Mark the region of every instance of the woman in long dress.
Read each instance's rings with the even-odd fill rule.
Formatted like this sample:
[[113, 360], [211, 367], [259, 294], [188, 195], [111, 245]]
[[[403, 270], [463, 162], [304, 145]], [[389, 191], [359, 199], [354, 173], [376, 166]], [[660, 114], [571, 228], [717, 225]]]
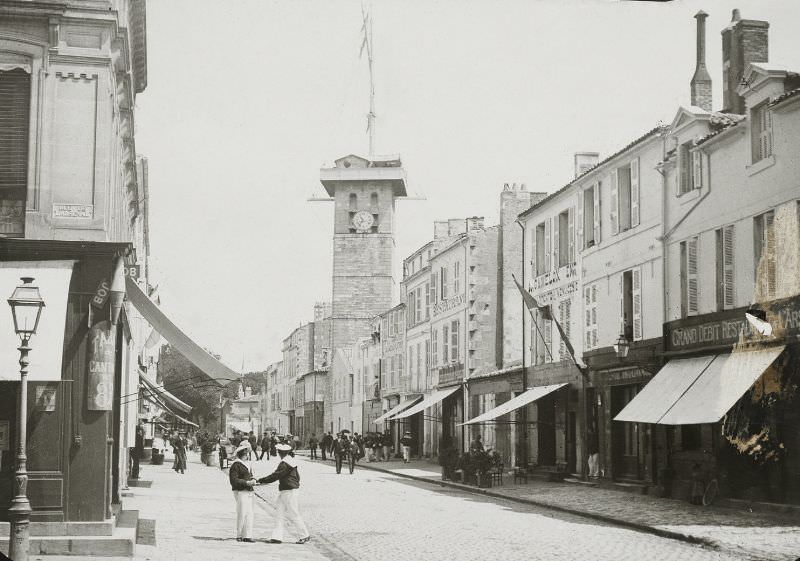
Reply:
[[175, 469], [179, 474], [184, 474], [187, 467], [187, 459], [186, 448], [189, 442], [179, 433], [174, 443], [175, 459]]

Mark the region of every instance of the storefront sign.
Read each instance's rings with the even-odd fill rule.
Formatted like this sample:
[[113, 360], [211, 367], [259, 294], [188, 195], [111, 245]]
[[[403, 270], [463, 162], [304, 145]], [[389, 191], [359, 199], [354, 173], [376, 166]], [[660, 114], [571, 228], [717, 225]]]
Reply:
[[113, 389], [115, 358], [115, 334], [109, 322], [104, 321], [92, 327], [89, 339], [89, 366], [87, 396], [88, 402], [87, 409], [97, 411], [107, 411], [112, 410], [113, 398]]
[[123, 271], [124, 275], [133, 279], [138, 279], [140, 276], [140, 265], [136, 264], [137, 265], [127, 265], [123, 267]]
[[559, 301], [574, 294], [578, 291], [578, 281], [571, 281], [552, 290], [541, 293], [534, 293], [537, 300], [540, 304], [548, 304]]
[[383, 343], [382, 352], [384, 359], [402, 352], [403, 350], [403, 343], [402, 339], [391, 339]]
[[93, 216], [93, 205], [55, 203], [52, 208], [53, 218], [74, 218], [91, 219]]
[[465, 299], [463, 294], [460, 294], [454, 297], [440, 302], [433, 306], [432, 314], [435, 316], [439, 315], [456, 307], [465, 303]]
[[107, 279], [103, 279], [98, 286], [96, 290], [94, 295], [91, 300], [91, 305], [98, 309], [102, 309], [107, 301], [110, 294], [110, 284]]
[[664, 324], [664, 342], [666, 351], [680, 351], [733, 345], [739, 342], [749, 342], [766, 341], [770, 342], [786, 340], [800, 335], [800, 297], [772, 301], [759, 306], [768, 314], [766, 319], [773, 327], [773, 337], [762, 338], [745, 318], [746, 307], [682, 319]]
[[548, 288], [570, 279], [576, 278], [576, 268], [575, 264], [571, 264], [559, 268], [555, 270], [536, 277], [533, 281], [533, 290], [537, 291]]
[[639, 368], [632, 368], [623, 370], [608, 372], [603, 372], [598, 376], [598, 380], [610, 385], [629, 384], [644, 382], [648, 381], [652, 376], [651, 374]]

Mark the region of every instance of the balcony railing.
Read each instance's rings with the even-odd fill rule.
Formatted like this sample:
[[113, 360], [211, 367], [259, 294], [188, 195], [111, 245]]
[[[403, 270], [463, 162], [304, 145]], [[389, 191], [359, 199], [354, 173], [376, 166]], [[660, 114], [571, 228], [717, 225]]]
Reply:
[[457, 363], [454, 363], [439, 369], [439, 379], [438, 381], [439, 385], [450, 384], [448, 383], [459, 382], [464, 378], [464, 365], [462, 361]]

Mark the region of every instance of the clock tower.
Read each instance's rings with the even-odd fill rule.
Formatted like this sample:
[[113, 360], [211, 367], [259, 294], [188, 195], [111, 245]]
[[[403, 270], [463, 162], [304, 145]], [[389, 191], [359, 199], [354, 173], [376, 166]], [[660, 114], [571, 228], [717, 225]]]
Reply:
[[333, 355], [329, 377], [330, 406], [325, 407], [325, 430], [351, 429], [351, 421], [360, 429], [361, 411], [350, 407], [351, 376], [355, 374], [349, 364], [348, 349], [361, 338], [371, 336], [371, 322], [375, 316], [391, 307], [397, 287], [393, 274], [395, 241], [394, 236], [395, 199], [407, 196], [405, 173], [399, 157], [370, 156], [369, 159], [351, 155], [336, 160], [334, 167], [320, 169], [320, 181], [335, 205], [334, 216], [332, 289], [331, 344]]

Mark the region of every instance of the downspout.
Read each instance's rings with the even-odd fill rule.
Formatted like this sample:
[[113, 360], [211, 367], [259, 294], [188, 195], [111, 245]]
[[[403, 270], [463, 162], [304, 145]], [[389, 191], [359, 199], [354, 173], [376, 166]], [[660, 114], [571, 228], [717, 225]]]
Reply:
[[[462, 423], [467, 423], [469, 415], [469, 392], [468, 387], [469, 367], [468, 356], [469, 352], [468, 347], [468, 341], [469, 325], [468, 321], [469, 313], [469, 301], [467, 273], [469, 271], [468, 254], [470, 239], [468, 230], [464, 247], [464, 288], [465, 300], [468, 304], [464, 312], [464, 318], [465, 320], [463, 332], [464, 346], [464, 365], [465, 365], [463, 386], [462, 391], [463, 392]], [[466, 425], [462, 424], [462, 451], [467, 450], [469, 444], [466, 431]]]
[[[521, 297], [521, 315], [522, 347], [522, 388], [523, 392], [527, 391], [528, 387], [526, 360], [526, 340], [525, 317], [526, 308], [524, 300]], [[521, 461], [522, 466], [527, 466], [528, 450], [528, 422], [527, 415], [528, 407], [524, 406], [521, 411], [522, 440]], [[527, 290], [526, 286], [525, 273], [526, 269], [525, 264], [525, 242], [526, 240], [524, 224], [518, 218], [514, 221], [521, 227], [522, 244], [521, 279], [523, 289]]]

